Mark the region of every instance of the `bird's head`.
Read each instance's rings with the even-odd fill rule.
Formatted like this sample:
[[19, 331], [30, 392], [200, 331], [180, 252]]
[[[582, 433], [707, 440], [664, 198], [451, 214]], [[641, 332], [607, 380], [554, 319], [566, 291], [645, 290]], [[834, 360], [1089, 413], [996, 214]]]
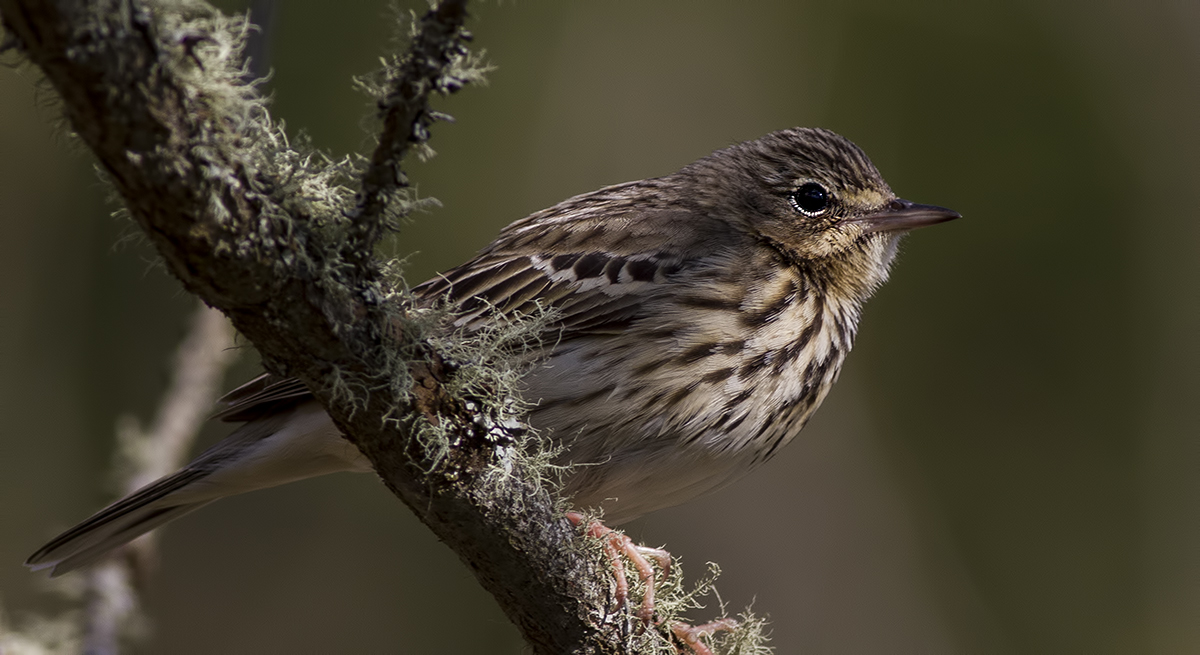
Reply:
[[848, 292], [865, 297], [885, 281], [900, 237], [909, 230], [958, 218], [958, 213], [943, 207], [917, 204], [897, 197], [862, 150], [842, 136], [824, 129], [795, 128], [781, 131], [719, 151], [682, 171], [721, 193], [709, 195], [709, 211], [718, 210], [729, 220], [769, 244], [784, 258]]

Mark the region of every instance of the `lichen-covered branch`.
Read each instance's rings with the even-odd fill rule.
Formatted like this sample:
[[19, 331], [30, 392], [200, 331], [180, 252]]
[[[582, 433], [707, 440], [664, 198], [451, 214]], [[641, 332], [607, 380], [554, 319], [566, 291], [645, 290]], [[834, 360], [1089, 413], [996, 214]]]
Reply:
[[444, 0], [415, 23], [410, 48], [403, 56], [382, 71], [378, 79], [363, 78], [358, 81], [363, 89], [375, 96], [382, 125], [376, 147], [363, 174], [355, 208], [350, 213], [353, 229], [348, 244], [351, 253], [371, 253], [380, 238], [395, 222], [388, 220], [389, 209], [394, 206], [393, 198], [397, 191], [408, 186], [407, 179], [400, 165], [411, 147], [423, 148], [429, 139], [431, 124], [448, 117], [430, 108], [430, 95], [454, 93], [469, 83], [480, 79], [479, 69], [471, 65], [470, 53], [466, 46], [471, 37], [463, 26], [466, 19], [466, 0]]
[[[352, 166], [292, 146], [274, 125], [256, 92], [244, 84], [238, 52], [246, 26], [198, 2], [151, 3], [128, 0], [0, 0], [0, 16], [20, 51], [39, 68], [61, 97], [63, 114], [78, 137], [91, 149], [130, 213], [186, 288], [224, 313], [259, 350], [271, 371], [300, 377], [319, 398], [344, 433], [369, 457], [389, 488], [468, 564], [515, 622], [537, 653], [623, 652], [619, 625], [606, 621], [608, 582], [594, 560], [580, 553], [577, 534], [560, 513], [504, 416], [452, 390], [457, 370], [430, 343], [436, 324], [409, 308], [370, 253], [380, 222], [400, 182], [398, 142], [426, 129], [430, 116], [419, 93], [385, 111], [381, 149], [364, 177]], [[421, 23], [415, 42], [436, 52], [458, 52], [464, 1], [440, 4]], [[434, 57], [422, 80], [445, 80], [446, 60]], [[424, 447], [423, 434], [455, 444], [449, 451]], [[396, 89], [426, 85], [404, 72]]]

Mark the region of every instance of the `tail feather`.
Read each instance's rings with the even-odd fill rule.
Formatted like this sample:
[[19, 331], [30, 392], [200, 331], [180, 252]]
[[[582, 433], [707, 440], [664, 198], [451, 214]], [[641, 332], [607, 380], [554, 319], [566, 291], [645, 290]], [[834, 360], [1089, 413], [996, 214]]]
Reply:
[[29, 557], [25, 565], [35, 570], [52, 568], [51, 577], [57, 576], [95, 562], [112, 550], [164, 524], [220, 498], [291, 481], [343, 470], [370, 471], [370, 466], [353, 445], [343, 439], [328, 417], [314, 401], [243, 425], [223, 441], [202, 453], [183, 469], [154, 482], [101, 510], [78, 525], [59, 535]]
[[[174, 474], [161, 479], [106, 507], [84, 521], [59, 535], [28, 558], [26, 565], [38, 570], [47, 567], [50, 560], [61, 559], [58, 555], [66, 550], [82, 550], [114, 534], [123, 534], [143, 523], [143, 514], [157, 510], [156, 502], [198, 478], [203, 476], [204, 472], [191, 469], [184, 469]], [[133, 534], [128, 540], [137, 537]]]
[[212, 501], [205, 501], [180, 505], [168, 506], [149, 505], [129, 508], [125, 514], [110, 517], [108, 522], [94, 525], [90, 531], [81, 531], [75, 528], [52, 541], [30, 557], [25, 564], [35, 571], [51, 568], [50, 576], [55, 577], [94, 563], [109, 554], [113, 550], [162, 525], [207, 504]]

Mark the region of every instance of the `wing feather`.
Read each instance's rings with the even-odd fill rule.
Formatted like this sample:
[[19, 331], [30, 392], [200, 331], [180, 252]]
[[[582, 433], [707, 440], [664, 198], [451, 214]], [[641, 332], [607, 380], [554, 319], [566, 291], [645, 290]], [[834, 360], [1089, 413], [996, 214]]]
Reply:
[[227, 393], [217, 401], [218, 405], [224, 407], [211, 418], [229, 422], [245, 422], [255, 420], [294, 406], [311, 398], [308, 388], [299, 380], [264, 373]]
[[[558, 322], [548, 327], [557, 345], [575, 338], [622, 333], [645, 314], [647, 300], [689, 261], [689, 255], [706, 239], [711, 250], [715, 232], [696, 225], [687, 232], [691, 241], [676, 241], [683, 232], [672, 227], [685, 217], [673, 209], [626, 208], [629, 214], [616, 216], [596, 211], [597, 205], [571, 200], [507, 226], [497, 239], [472, 260], [414, 287], [412, 292], [423, 304], [446, 300], [462, 311], [456, 325], [465, 330], [476, 329], [498, 315], [517, 316], [544, 308], [558, 311]], [[264, 374], [227, 394], [220, 402], [226, 407], [215, 416], [226, 421], [250, 421], [274, 413], [312, 397], [300, 380]], [[620, 233], [621, 239], [605, 239], [607, 233]], [[627, 185], [596, 192], [595, 197]], [[685, 220], [698, 221], [693, 213]]]

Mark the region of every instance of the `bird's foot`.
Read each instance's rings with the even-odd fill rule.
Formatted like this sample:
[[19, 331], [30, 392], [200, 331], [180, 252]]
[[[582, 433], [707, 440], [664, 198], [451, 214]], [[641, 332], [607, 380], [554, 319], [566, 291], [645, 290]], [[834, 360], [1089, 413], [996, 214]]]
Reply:
[[[654, 618], [655, 606], [655, 572], [650, 560], [657, 564], [665, 579], [669, 573], [671, 565], [670, 553], [662, 549], [646, 547], [636, 544], [626, 535], [603, 525], [600, 521], [594, 520], [587, 524], [585, 531], [589, 536], [601, 540], [607, 556], [613, 568], [616, 585], [616, 600], [621, 607], [627, 606], [629, 585], [621, 555], [632, 562], [645, 589], [641, 606], [635, 614], [645, 627], [657, 624]], [[726, 618], [696, 626], [679, 621], [671, 621], [668, 626], [672, 634], [695, 655], [713, 655], [711, 649], [701, 640], [717, 632], [735, 629], [738, 623], [734, 620]], [[582, 525], [586, 519], [583, 514], [576, 512], [567, 512], [567, 518], [576, 526]]]
[[[655, 572], [650, 560], [654, 560], [665, 578], [669, 573], [671, 562], [670, 553], [664, 550], [637, 545], [629, 537], [594, 520], [587, 524], [586, 534], [602, 541], [605, 552], [613, 567], [616, 584], [616, 600], [621, 607], [627, 605], [629, 586], [621, 556], [628, 559], [638, 571], [638, 576], [645, 589], [641, 606], [636, 614], [644, 625], [652, 625], [654, 616], [655, 604]], [[567, 517], [575, 526], [581, 525], [586, 518], [578, 512], [568, 512]]]
[[710, 636], [717, 632], [732, 630], [739, 625], [735, 619], [725, 618], [697, 626], [693, 626], [679, 621], [671, 622], [670, 627], [672, 634], [681, 642], [691, 650], [694, 655], [713, 655], [712, 651], [701, 639]]

